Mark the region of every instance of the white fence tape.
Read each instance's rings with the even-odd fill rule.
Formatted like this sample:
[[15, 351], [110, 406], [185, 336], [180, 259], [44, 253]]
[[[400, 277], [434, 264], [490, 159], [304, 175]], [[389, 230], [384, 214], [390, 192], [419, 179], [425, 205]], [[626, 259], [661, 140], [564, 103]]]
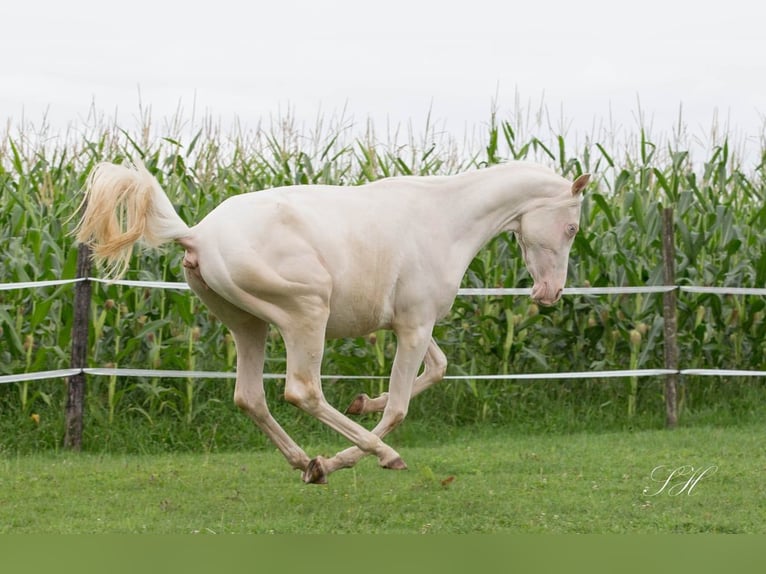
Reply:
[[[672, 374], [703, 376], [766, 376], [766, 371], [727, 370], [717, 369], [684, 369], [679, 371], [664, 369], [642, 369], [634, 370], [552, 373], [541, 373], [466, 375], [444, 376], [445, 380], [492, 380], [575, 379], [662, 376]], [[223, 372], [137, 369], [119, 368], [86, 368], [82, 369], [64, 369], [0, 376], [0, 384], [66, 377], [81, 373], [97, 376], [168, 378], [191, 378], [218, 379], [235, 378], [235, 372]], [[650, 293], [663, 293], [678, 289], [682, 291], [701, 294], [766, 295], [766, 288], [667, 286], [628, 286], [618, 287], [564, 288], [563, 295], [604, 295]], [[88, 280], [108, 285], [120, 285], [136, 287], [186, 290], [190, 289], [186, 282], [175, 282], [124, 280], [109, 280], [98, 278], [88, 278]], [[459, 296], [529, 296], [532, 290], [528, 288], [465, 288], [457, 290]], [[87, 279], [71, 279], [7, 283], [0, 283], [0, 291], [55, 286], [80, 282]], [[388, 379], [384, 376], [323, 375], [326, 380], [355, 380]], [[264, 379], [284, 379], [283, 374], [264, 374]]]
[[135, 287], [169, 289], [188, 290], [190, 289], [189, 285], [184, 282], [143, 281], [133, 280], [110, 280], [98, 278], [89, 278], [89, 280], [107, 285], [119, 285]]
[[136, 369], [121, 368], [85, 368], [81, 370], [88, 375], [107, 376], [140, 377], [167, 378], [207, 378], [211, 379], [234, 378], [236, 373], [222, 372], [194, 371], [170, 370]]
[[[685, 369], [681, 370], [661, 369], [639, 369], [631, 370], [576, 372], [461, 375], [446, 375], [443, 380], [480, 380], [484, 381], [507, 380], [545, 380], [622, 378], [664, 376], [672, 374], [679, 374], [683, 376], [735, 376], [766, 377], [766, 371], [755, 371], [712, 369]], [[65, 369], [0, 376], [0, 384], [47, 379], [64, 378], [83, 373], [94, 376], [102, 376], [162, 378], [205, 379], [233, 379], [237, 376], [232, 372], [165, 370], [119, 368], [85, 368], [81, 369]], [[322, 379], [333, 382], [343, 380], [387, 380], [389, 376], [322, 375]], [[264, 374], [263, 378], [268, 380], [273, 379], [281, 380], [285, 378], [285, 374]]]
[[651, 293], [663, 293], [675, 290], [678, 287], [670, 285], [668, 286], [662, 285], [656, 286], [635, 286], [613, 287], [599, 287], [577, 288], [566, 288], [562, 291], [564, 295], [574, 294], [583, 295], [603, 295], [626, 294]]
[[685, 292], [698, 293], [722, 294], [741, 295], [757, 295], [761, 296], [766, 295], [766, 289], [762, 288], [723, 287], [708, 287], [686, 286], [681, 286], [680, 290]]
[[[644, 369], [636, 370], [549, 373], [482, 375], [446, 375], [443, 380], [500, 380], [523, 379], [564, 379], [587, 378], [606, 378], [644, 376], [656, 376], [677, 373], [678, 371], [663, 369]], [[182, 378], [198, 378], [209, 379], [236, 378], [236, 373], [230, 372], [163, 370], [112, 368], [86, 368], [82, 371], [90, 375], [110, 375], [132, 377]], [[324, 380], [388, 380], [388, 376], [323, 375], [321, 375]], [[264, 374], [264, 379], [285, 379], [285, 374]]]
[[599, 378], [640, 377], [665, 375], [677, 373], [679, 371], [664, 369], [641, 369], [637, 370], [600, 371], [582, 372], [538, 373], [505, 374], [472, 376], [474, 375], [444, 376], [444, 380], [511, 380], [540, 379], [576, 379]]
[[[677, 286], [628, 286], [624, 287], [596, 287], [574, 288], [564, 288], [563, 295], [604, 295], [625, 294], [648, 293], [662, 293], [671, 291], [677, 289]], [[463, 288], [458, 290], [458, 295], [467, 296], [529, 296], [531, 293], [531, 288]]]
[[50, 286], [54, 286], [75, 283], [83, 281], [83, 279], [64, 279], [62, 280], [34, 281], [27, 282], [7, 283], [0, 283], [0, 291], [17, 289], [40, 288]]
[[0, 291], [18, 289], [41, 288], [45, 287], [77, 283], [82, 282], [86, 280], [107, 285], [120, 285], [134, 287], [188, 290], [190, 289], [188, 284], [184, 282], [144, 281], [134, 280], [114, 280], [99, 278], [89, 277], [87, 278], [82, 278], [55, 280], [36, 281], [9, 283], [0, 283]]
[[685, 369], [678, 372], [682, 375], [713, 376], [752, 376], [756, 377], [761, 376], [766, 376], [766, 371], [731, 370], [721, 369]]
[[76, 368], [53, 370], [0, 376], [0, 384], [37, 380], [69, 377], [81, 373], [83, 370]]
[[[653, 286], [588, 287], [582, 287], [564, 288], [563, 295], [606, 295], [652, 293], [662, 293], [674, 290], [702, 294], [756, 295], [761, 296], [766, 295], [766, 288], [720, 287], [657, 285]], [[17, 289], [38, 288], [76, 283], [87, 280], [107, 285], [118, 285], [134, 287], [189, 290], [189, 285], [184, 282], [151, 281], [116, 279], [115, 280], [90, 277], [86, 279], [82, 278], [10, 283], [0, 283], [0, 291]], [[460, 288], [457, 294], [463, 296], [529, 296], [532, 288]]]

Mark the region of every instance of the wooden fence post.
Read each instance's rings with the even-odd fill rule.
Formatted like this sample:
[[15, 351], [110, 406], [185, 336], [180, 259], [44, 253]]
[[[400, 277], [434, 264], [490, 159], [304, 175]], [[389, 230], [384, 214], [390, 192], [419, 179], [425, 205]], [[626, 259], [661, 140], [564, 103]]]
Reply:
[[[91, 297], [91, 283], [88, 279], [91, 266], [91, 250], [87, 244], [81, 243], [78, 248], [76, 277], [83, 280], [75, 284], [74, 291], [74, 312], [72, 332], [71, 367], [81, 369], [87, 365], [88, 338]], [[80, 451], [82, 444], [83, 418], [86, 382], [84, 371], [72, 376], [68, 380], [68, 394], [66, 408], [66, 432], [63, 447]]]
[[[676, 428], [678, 417], [677, 401], [678, 367], [678, 363], [676, 289], [665, 292], [663, 296], [664, 335], [664, 352], [665, 368], [676, 372], [666, 375], [665, 384], [666, 421], [666, 428]], [[675, 286], [675, 260], [673, 207], [663, 209], [662, 242], [663, 266], [663, 275], [665, 286]]]

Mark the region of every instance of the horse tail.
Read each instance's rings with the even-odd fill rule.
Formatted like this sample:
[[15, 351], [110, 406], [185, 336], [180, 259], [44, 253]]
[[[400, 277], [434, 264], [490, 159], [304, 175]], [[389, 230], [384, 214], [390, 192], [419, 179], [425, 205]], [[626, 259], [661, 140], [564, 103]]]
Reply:
[[93, 257], [96, 263], [107, 263], [107, 277], [121, 277], [127, 269], [133, 245], [141, 239], [152, 247], [188, 236], [191, 230], [177, 213], [156, 178], [152, 176], [142, 163], [131, 166], [108, 163], [99, 163], [93, 169], [86, 180], [83, 215], [75, 231], [77, 241], [90, 245], [93, 251]]

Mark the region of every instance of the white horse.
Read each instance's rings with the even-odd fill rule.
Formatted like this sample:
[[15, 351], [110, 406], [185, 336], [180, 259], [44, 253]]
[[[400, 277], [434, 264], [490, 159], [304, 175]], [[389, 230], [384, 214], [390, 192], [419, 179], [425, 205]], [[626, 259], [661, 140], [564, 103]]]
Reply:
[[[330, 472], [353, 465], [366, 454], [375, 454], [383, 468], [406, 469], [400, 454], [381, 440], [405, 418], [410, 399], [443, 378], [448, 360], [432, 338], [434, 323], [448, 313], [468, 265], [484, 244], [503, 231], [514, 232], [533, 281], [532, 298], [543, 306], [556, 303], [566, 282], [569, 252], [578, 229], [581, 194], [590, 177], [584, 173], [572, 183], [539, 164], [512, 162], [452, 176], [394, 177], [355, 187], [321, 185], [284, 187], [229, 197], [193, 228], [178, 216], [156, 179], [144, 167], [102, 163], [95, 167], [86, 184], [86, 205], [76, 238], [91, 245], [96, 260], [110, 262], [112, 276], [125, 273], [134, 243], [141, 239], [153, 246], [174, 240], [185, 249], [183, 264], [189, 286], [232, 333], [238, 350], [234, 401], [271, 440], [307, 483], [325, 483]], [[383, 411], [380, 421], [370, 432], [328, 404], [321, 389], [320, 368], [326, 338], [361, 336], [383, 328], [393, 330], [398, 341], [387, 393], [375, 398], [359, 395], [346, 412], [353, 414]], [[268, 324], [275, 324], [285, 341], [287, 359], [285, 398], [340, 433], [354, 445], [330, 458], [309, 458], [269, 413], [263, 387], [264, 350]]]

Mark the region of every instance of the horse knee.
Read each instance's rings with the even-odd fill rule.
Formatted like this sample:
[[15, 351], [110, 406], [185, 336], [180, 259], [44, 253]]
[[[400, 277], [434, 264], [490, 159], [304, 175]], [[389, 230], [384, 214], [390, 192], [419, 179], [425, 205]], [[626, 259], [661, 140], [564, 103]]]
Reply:
[[234, 398], [234, 403], [236, 407], [256, 420], [263, 420], [269, 416], [268, 408], [265, 402], [265, 397], [261, 397], [263, 400], [257, 400], [243, 392], [235, 389]]
[[434, 367], [434, 377], [436, 381], [441, 380], [445, 377], [447, 369], [447, 361], [445, 357], [443, 360], [438, 362]]
[[439, 380], [443, 379], [446, 374], [448, 362], [445, 354], [439, 350], [433, 358], [433, 362], [430, 367], [433, 373], [434, 380]]
[[403, 406], [387, 408], [384, 414], [386, 420], [389, 428], [394, 428], [400, 424], [406, 417], [408, 412], [408, 406]]
[[319, 406], [322, 400], [322, 393], [311, 385], [300, 382], [292, 382], [288, 381], [285, 388], [284, 396], [286, 401], [303, 410], [310, 413], [315, 412]]

